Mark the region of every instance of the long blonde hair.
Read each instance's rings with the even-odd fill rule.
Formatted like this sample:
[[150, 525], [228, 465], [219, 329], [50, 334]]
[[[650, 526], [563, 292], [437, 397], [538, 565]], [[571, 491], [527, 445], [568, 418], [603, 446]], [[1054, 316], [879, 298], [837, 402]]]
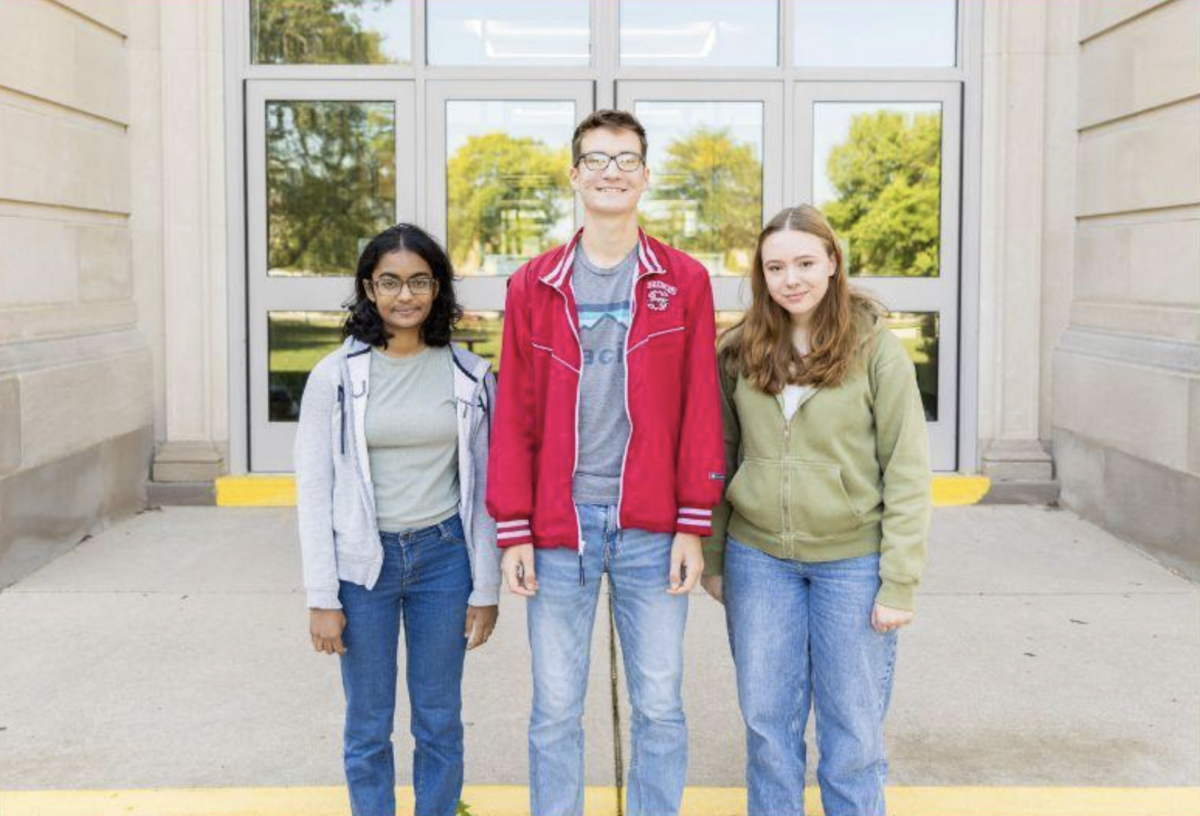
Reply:
[[[750, 275], [753, 300], [741, 321], [722, 335], [720, 357], [723, 368], [732, 376], [740, 373], [762, 392], [777, 394], [788, 384], [807, 384], [832, 388], [842, 383], [855, 363], [866, 329], [886, 310], [874, 297], [848, 284], [842, 247], [824, 215], [815, 207], [805, 204], [783, 209], [765, 226], [758, 239]], [[785, 309], [773, 300], [767, 287], [762, 258], [763, 244], [768, 237], [780, 231], [799, 231], [815, 236], [822, 241], [835, 266], [827, 291], [813, 313], [809, 338], [810, 352], [802, 357], [793, 345], [791, 317]]]

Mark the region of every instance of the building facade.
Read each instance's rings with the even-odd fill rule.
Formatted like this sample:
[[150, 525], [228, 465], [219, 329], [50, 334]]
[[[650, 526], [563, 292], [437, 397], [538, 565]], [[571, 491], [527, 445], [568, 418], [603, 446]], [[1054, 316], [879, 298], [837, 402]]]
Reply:
[[222, 475], [287, 472], [298, 402], [309, 367], [337, 342], [339, 311], [362, 242], [396, 219], [424, 224], [449, 246], [468, 313], [458, 339], [487, 356], [498, 352], [505, 278], [524, 259], [568, 237], [578, 216], [565, 176], [573, 125], [596, 107], [628, 107], [647, 125], [652, 188], [642, 208], [648, 230], [699, 257], [711, 271], [719, 324], [737, 319], [757, 226], [785, 205], [809, 200], [823, 207], [845, 239], [855, 282], [879, 294], [917, 367], [937, 471], [988, 474], [1000, 498], [1054, 497], [1191, 574], [1200, 574], [1200, 118], [1200, 0], [711, 0], [686, 4], [665, 0], [214, 0], [195, 3], [137, 3], [126, 0], [4, 0], [0, 9], [0, 578], [10, 584], [105, 522], [155, 502], [196, 500]]

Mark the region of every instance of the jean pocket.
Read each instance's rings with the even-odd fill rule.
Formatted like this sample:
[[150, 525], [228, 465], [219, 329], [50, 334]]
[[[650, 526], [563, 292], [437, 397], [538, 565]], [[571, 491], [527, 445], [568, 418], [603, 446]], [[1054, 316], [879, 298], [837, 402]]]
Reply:
[[445, 543], [465, 544], [465, 536], [460, 515], [455, 516], [438, 524], [441, 540]]

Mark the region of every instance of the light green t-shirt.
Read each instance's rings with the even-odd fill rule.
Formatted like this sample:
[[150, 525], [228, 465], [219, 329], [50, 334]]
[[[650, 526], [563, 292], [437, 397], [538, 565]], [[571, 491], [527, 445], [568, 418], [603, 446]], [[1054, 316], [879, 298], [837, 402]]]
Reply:
[[448, 347], [428, 348], [409, 358], [392, 358], [376, 348], [371, 350], [370, 387], [366, 411], [365, 430], [379, 529], [387, 533], [426, 528], [458, 513], [457, 430], [452, 351]]

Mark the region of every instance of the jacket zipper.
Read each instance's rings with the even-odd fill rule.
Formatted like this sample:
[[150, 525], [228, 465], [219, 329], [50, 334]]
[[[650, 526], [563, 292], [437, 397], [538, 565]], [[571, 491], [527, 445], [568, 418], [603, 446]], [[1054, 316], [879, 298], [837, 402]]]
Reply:
[[787, 463], [790, 455], [790, 440], [791, 422], [784, 415], [784, 442], [783, 451], [784, 455], [783, 468], [784, 477], [781, 481], [782, 489], [782, 508], [783, 512], [782, 529], [786, 537], [790, 532], [790, 507], [789, 498], [791, 494], [791, 470]]
[[346, 453], [346, 425], [345, 402], [345, 390], [343, 384], [338, 384], [338, 391], [339, 416], [340, 426], [340, 452], [343, 457]]
[[638, 262], [635, 266], [630, 294], [630, 315], [626, 333], [623, 352], [624, 370], [624, 406], [629, 427], [629, 432], [622, 460], [617, 508], [617, 524], [620, 529], [624, 490], [624, 484], [628, 454], [632, 439], [633, 431], [632, 413], [629, 406], [629, 339], [631, 335], [636, 312], [636, 296], [637, 286], [640, 279], [640, 257]]
[[[577, 379], [574, 410], [574, 459], [572, 469], [572, 485], [578, 465], [579, 451], [579, 392], [581, 387], [582, 371], [577, 371]], [[576, 517], [578, 542], [577, 547], [579, 567], [579, 586], [585, 586], [584, 555], [586, 543], [582, 534], [582, 525], [577, 508], [572, 497], [572, 506]], [[582, 349], [582, 344], [570, 311], [568, 297], [557, 287], [552, 287], [562, 297], [565, 315], [569, 326], [576, 340], [581, 365], [583, 360]], [[569, 261], [573, 264], [574, 254]]]

